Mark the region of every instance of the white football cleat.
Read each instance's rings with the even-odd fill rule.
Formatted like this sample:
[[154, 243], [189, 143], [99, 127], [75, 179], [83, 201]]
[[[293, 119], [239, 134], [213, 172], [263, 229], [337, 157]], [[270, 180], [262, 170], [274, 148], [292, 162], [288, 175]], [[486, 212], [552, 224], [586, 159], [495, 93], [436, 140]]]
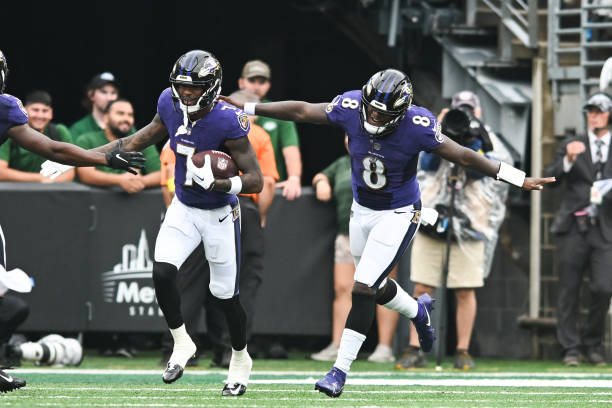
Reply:
[[222, 392], [222, 396], [238, 396], [243, 395], [246, 391], [252, 367], [252, 360], [246, 349], [239, 351], [232, 350], [232, 357], [230, 361], [229, 371], [227, 380]]
[[172, 354], [169, 360], [166, 368], [162, 376], [163, 381], [169, 384], [179, 379], [182, 375], [187, 362], [191, 358], [195, 355], [197, 348], [190, 337], [186, 337], [179, 343], [175, 341]]

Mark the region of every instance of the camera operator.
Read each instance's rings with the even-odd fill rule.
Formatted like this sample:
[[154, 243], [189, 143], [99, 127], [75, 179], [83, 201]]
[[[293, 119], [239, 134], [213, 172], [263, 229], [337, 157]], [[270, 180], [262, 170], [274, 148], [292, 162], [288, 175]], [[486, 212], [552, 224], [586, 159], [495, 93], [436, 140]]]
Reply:
[[[447, 249], [447, 234], [451, 232], [450, 251], [446, 287], [454, 290], [457, 305], [456, 310], [457, 344], [454, 364], [455, 368], [469, 370], [475, 366], [468, 349], [476, 314], [476, 303], [475, 288], [483, 286], [491, 264], [500, 226], [505, 215], [505, 200], [508, 189], [506, 184], [459, 167], [430, 153], [423, 153], [420, 158], [419, 183], [422, 187], [421, 199], [423, 207], [432, 207], [439, 211], [438, 221], [432, 226], [422, 226], [413, 243], [411, 257], [411, 279], [415, 284], [413, 296], [419, 296], [426, 292], [432, 295], [436, 287], [441, 287]], [[445, 108], [440, 114], [438, 119], [442, 124], [443, 133], [459, 143], [490, 158], [512, 164], [509, 152], [495, 135], [480, 121], [481, 110], [478, 98], [472, 91], [462, 91], [453, 96], [450, 110]], [[424, 354], [420, 349], [416, 330], [411, 327], [410, 344], [396, 366], [399, 370], [426, 366]]]

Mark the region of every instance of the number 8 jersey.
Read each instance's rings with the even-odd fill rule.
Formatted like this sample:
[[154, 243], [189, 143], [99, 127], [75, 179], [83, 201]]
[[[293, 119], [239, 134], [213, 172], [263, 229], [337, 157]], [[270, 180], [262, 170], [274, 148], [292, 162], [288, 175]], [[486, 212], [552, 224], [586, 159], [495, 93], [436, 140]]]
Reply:
[[443, 142], [440, 126], [435, 117], [428, 109], [413, 105], [408, 109], [399, 126], [392, 132], [378, 138], [366, 132], [361, 123], [360, 115], [361, 103], [361, 90], [354, 90], [335, 97], [325, 111], [330, 122], [343, 128], [349, 138], [349, 150], [351, 158], [352, 184], [354, 200], [361, 205], [374, 210], [389, 210], [410, 205], [420, 201], [420, 191], [416, 177], [418, 157], [421, 151], [431, 151]]

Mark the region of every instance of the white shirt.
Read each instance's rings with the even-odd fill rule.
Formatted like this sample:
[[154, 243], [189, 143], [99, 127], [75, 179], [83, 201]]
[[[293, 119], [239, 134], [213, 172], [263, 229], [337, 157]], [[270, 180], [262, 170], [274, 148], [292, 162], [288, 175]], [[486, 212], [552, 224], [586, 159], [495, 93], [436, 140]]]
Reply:
[[[608, 159], [608, 155], [611, 139], [611, 135], [609, 131], [605, 135], [600, 138], [604, 142], [601, 146], [602, 162], [606, 163]], [[596, 164], [597, 158], [597, 152], [598, 148], [596, 143], [597, 137], [591, 130], [588, 134], [592, 162]], [[573, 166], [573, 163], [569, 163], [566, 155], [563, 160], [563, 169], [565, 173], [569, 172]]]

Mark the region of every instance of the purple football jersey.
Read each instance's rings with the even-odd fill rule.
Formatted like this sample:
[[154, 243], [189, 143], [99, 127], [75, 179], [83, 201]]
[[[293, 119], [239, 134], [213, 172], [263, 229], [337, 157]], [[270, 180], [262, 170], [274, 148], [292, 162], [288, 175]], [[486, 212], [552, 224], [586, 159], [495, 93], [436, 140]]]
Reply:
[[14, 126], [21, 125], [28, 123], [28, 116], [20, 100], [12, 95], [6, 94], [0, 94], [0, 146], [6, 141], [8, 137], [6, 133], [8, 129]]
[[213, 191], [207, 191], [193, 181], [187, 172], [186, 159], [195, 153], [208, 150], [222, 150], [225, 141], [229, 139], [235, 139], [246, 136], [250, 129], [248, 117], [244, 112], [231, 105], [221, 102], [217, 102], [212, 110], [203, 118], [193, 123], [189, 121], [186, 129], [183, 122], [183, 113], [179, 106], [179, 102], [172, 99], [170, 88], [166, 88], [159, 97], [157, 111], [168, 131], [171, 150], [174, 151], [176, 159], [175, 170], [175, 194], [182, 203], [189, 206], [204, 209], [212, 209], [221, 207], [228, 204], [234, 204], [238, 201], [236, 195]]
[[439, 146], [443, 139], [438, 122], [433, 114], [424, 108], [413, 105], [408, 109], [405, 116], [394, 131], [381, 137], [375, 137], [366, 132], [360, 121], [361, 90], [354, 90], [335, 97], [325, 111], [330, 122], [343, 128], [348, 135], [351, 160], [353, 198], [361, 205], [374, 210], [384, 210], [397, 208], [413, 204], [420, 200], [420, 191], [416, 177], [418, 157], [421, 151], [429, 151]]

